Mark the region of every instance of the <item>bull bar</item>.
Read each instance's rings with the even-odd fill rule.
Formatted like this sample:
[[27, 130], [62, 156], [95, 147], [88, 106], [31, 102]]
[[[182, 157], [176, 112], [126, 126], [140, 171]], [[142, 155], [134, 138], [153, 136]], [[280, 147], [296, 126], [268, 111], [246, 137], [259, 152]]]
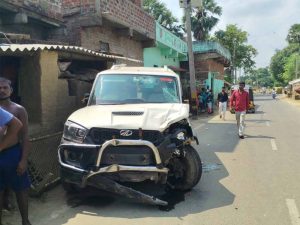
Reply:
[[[80, 172], [85, 174], [81, 183], [81, 187], [85, 187], [89, 178], [98, 174], [105, 173], [110, 173], [124, 171], [136, 171], [151, 172], [164, 173], [168, 173], [168, 168], [163, 167], [160, 155], [158, 150], [154, 144], [148, 141], [144, 140], [129, 140], [113, 139], [107, 141], [103, 143], [101, 148], [100, 145], [88, 144], [61, 144], [58, 148], [58, 157], [60, 165], [64, 167], [75, 171]], [[142, 146], [140, 145], [148, 146], [152, 151], [154, 155], [156, 163], [156, 166], [129, 166], [114, 164], [104, 167], [100, 168], [100, 164], [103, 153], [106, 148], [111, 145], [114, 146]], [[97, 159], [96, 164], [96, 171], [90, 170], [86, 170], [67, 164], [62, 161], [60, 153], [61, 149], [66, 147], [70, 147], [91, 148], [100, 148]]]

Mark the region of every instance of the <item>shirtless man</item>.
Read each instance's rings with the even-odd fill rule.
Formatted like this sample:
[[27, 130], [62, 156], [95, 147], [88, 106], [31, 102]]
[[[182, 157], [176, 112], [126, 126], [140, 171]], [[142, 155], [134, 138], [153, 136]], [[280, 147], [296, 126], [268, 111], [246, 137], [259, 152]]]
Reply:
[[[4, 151], [0, 152], [0, 179], [3, 179], [5, 186], [0, 186], [0, 225], [1, 225], [1, 214], [3, 202], [7, 207], [8, 203], [8, 194], [7, 189], [4, 196], [4, 188], [11, 188], [15, 192], [19, 208], [20, 213], [22, 218], [22, 225], [30, 225], [28, 218], [28, 188], [30, 187], [30, 183], [29, 178], [27, 172], [27, 161], [29, 150], [28, 125], [28, 117], [25, 108], [15, 103], [10, 101], [10, 97], [12, 93], [11, 82], [4, 78], [0, 77], [0, 107], [10, 113], [16, 118], [23, 124], [18, 138], [14, 144], [9, 146]], [[10, 170], [6, 168], [15, 168]], [[3, 140], [0, 139], [2, 144]]]

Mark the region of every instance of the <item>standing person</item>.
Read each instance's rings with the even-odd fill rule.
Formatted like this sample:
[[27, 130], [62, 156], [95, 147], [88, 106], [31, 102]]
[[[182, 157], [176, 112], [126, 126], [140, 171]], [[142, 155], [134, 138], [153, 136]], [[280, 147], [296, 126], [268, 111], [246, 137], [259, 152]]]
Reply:
[[207, 108], [207, 96], [205, 88], [202, 88], [201, 96], [202, 96], [203, 107], [202, 112], [205, 112]]
[[228, 95], [225, 90], [225, 87], [222, 87], [222, 91], [218, 94], [217, 102], [218, 100], [219, 111], [220, 119], [223, 118], [221, 119], [225, 120], [225, 116], [227, 108], [228, 96]]
[[245, 118], [247, 110], [249, 109], [249, 97], [248, 92], [247, 92], [244, 90], [245, 86], [245, 82], [240, 82], [239, 85], [239, 89], [234, 91], [230, 99], [230, 111], [234, 105], [235, 109], [235, 111], [238, 129], [238, 134], [241, 139], [245, 139], [244, 138]]
[[28, 190], [30, 186], [29, 178], [27, 172], [27, 161], [29, 150], [28, 125], [28, 117], [25, 108], [11, 101], [10, 97], [13, 91], [12, 89], [10, 80], [0, 77], [0, 106], [5, 110], [11, 114], [20, 121], [23, 125], [18, 137], [14, 144], [0, 153], [0, 205], [0, 219], [3, 203], [8, 204], [8, 197], [9, 195], [7, 189], [4, 196], [4, 188], [10, 188], [15, 192], [19, 209], [22, 219], [22, 225], [30, 225], [28, 217]]
[[200, 91], [198, 95], [199, 107], [199, 112], [202, 112], [203, 106], [202, 92]]
[[209, 90], [207, 96], [207, 110], [209, 114], [213, 113], [213, 97], [212, 90]]

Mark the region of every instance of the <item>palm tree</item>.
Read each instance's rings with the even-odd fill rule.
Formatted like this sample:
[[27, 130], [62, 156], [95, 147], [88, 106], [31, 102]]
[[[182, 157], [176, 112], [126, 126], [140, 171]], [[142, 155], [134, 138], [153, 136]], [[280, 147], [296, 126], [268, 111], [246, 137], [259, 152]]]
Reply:
[[218, 22], [219, 20], [220, 19], [216, 16], [220, 16], [222, 13], [222, 8], [216, 4], [215, 0], [203, 0], [203, 7], [201, 8], [193, 9], [193, 13], [191, 18], [191, 22], [193, 34], [195, 39], [198, 40], [207, 40], [209, 36], [209, 33]]

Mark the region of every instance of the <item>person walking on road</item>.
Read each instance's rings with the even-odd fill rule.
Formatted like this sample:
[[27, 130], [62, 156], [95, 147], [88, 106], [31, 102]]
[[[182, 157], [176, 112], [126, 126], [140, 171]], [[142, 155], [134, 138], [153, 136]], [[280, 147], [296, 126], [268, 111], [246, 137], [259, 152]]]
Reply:
[[[15, 118], [23, 125], [14, 143], [5, 147], [5, 150], [0, 148], [0, 225], [1, 225], [1, 210], [4, 204], [5, 208], [9, 201], [8, 199], [9, 193], [7, 188], [11, 188], [15, 192], [19, 209], [22, 219], [22, 225], [30, 225], [28, 217], [28, 190], [30, 186], [30, 182], [27, 170], [27, 161], [29, 150], [28, 125], [28, 117], [25, 108], [11, 101], [10, 97], [13, 92], [10, 80], [0, 77], [0, 106], [3, 112], [5, 110], [7, 119], [2, 122], [1, 127], [6, 124], [9, 118]], [[5, 131], [5, 127], [1, 129], [5, 132], [0, 133], [0, 143], [2, 144], [9, 130]], [[5, 137], [1, 140], [1, 136]]]
[[272, 98], [275, 99], [276, 97], [276, 91], [274, 87], [272, 90]]
[[246, 113], [249, 108], [249, 97], [248, 92], [247, 92], [244, 90], [245, 86], [245, 82], [240, 82], [239, 85], [239, 89], [234, 91], [230, 99], [230, 111], [234, 106], [235, 111], [238, 129], [238, 134], [241, 139], [244, 139], [245, 119]]
[[218, 98], [217, 98], [219, 109], [219, 114], [221, 120], [221, 117], [224, 121], [225, 119], [226, 111], [227, 109], [228, 95], [225, 90], [225, 87], [222, 87], [222, 91], [218, 94]]

